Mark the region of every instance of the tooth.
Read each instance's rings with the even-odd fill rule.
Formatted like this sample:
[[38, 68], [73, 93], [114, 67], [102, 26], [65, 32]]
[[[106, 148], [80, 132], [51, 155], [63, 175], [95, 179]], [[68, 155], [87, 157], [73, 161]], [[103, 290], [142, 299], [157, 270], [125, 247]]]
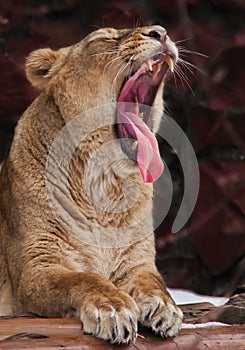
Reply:
[[133, 142], [131, 146], [132, 151], [135, 151], [138, 145], [138, 141], [137, 140]]
[[165, 56], [165, 61], [167, 64], [171, 72], [175, 71], [174, 70], [174, 66], [173, 59], [168, 55]]
[[158, 74], [160, 72], [161, 68], [161, 64], [160, 62], [157, 66], [157, 70], [156, 73]]
[[143, 119], [144, 115], [143, 111], [142, 113], [141, 111], [139, 114], [138, 112], [138, 116], [142, 119]]
[[152, 72], [152, 64], [149, 58], [148, 61], [146, 63], [150, 72]]
[[155, 64], [153, 67], [153, 73], [154, 79], [156, 77], [161, 69], [161, 64], [159, 63], [160, 64]]
[[138, 98], [139, 97], [135, 96], [135, 109], [136, 107], [135, 113], [138, 114], [139, 110], [139, 103]]
[[153, 77], [157, 76], [156, 75], [157, 67], [155, 64], [153, 67]]

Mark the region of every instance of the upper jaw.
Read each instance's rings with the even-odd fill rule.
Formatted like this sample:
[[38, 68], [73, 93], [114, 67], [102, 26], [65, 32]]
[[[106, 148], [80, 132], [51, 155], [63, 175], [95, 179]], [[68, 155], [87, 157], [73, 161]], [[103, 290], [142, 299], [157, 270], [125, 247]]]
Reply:
[[167, 65], [170, 71], [173, 72], [176, 64], [178, 60], [178, 51], [176, 47], [173, 42], [169, 39], [168, 39], [164, 45], [161, 45], [161, 47], [156, 53], [152, 53], [147, 60], [145, 60], [143, 64], [145, 63], [147, 67], [149, 72], [153, 72], [153, 75], [160, 71], [160, 65], [161, 65], [165, 62]]
[[176, 63], [178, 58], [177, 55], [174, 54], [169, 52], [170, 53], [161, 53], [157, 54], [150, 58], [146, 61], [146, 64], [150, 72], [153, 72], [153, 75], [157, 73], [157, 70], [158, 72], [160, 68], [159, 65], [161, 65], [165, 62], [167, 65], [170, 71], [172, 72], [174, 71], [174, 67]]
[[166, 66], [165, 72], [162, 78], [164, 78], [168, 70], [172, 72], [174, 71], [174, 68], [178, 60], [178, 51], [174, 43], [168, 38], [165, 45], [161, 45], [161, 47], [149, 54], [148, 58], [140, 59], [132, 62], [130, 70], [130, 74], [124, 79], [129, 80], [132, 76], [136, 80], [138, 76], [146, 73], [151, 75], [154, 80], [161, 70], [163, 65]]
[[[173, 50], [166, 52], [161, 52], [151, 56], [147, 59], [140, 65], [138, 64], [131, 72], [130, 76], [127, 77], [122, 86], [118, 100], [118, 102], [125, 102], [138, 103], [145, 104], [149, 106], [152, 106], [158, 89], [168, 70], [172, 72], [174, 71], [174, 67], [178, 59], [178, 53], [177, 49]], [[141, 87], [145, 81], [145, 86], [151, 86], [151, 88], [148, 88], [148, 96], [151, 91], [153, 93], [148, 98], [146, 94], [144, 99], [138, 98], [141, 90], [143, 92], [139, 85], [135, 90], [134, 96], [128, 92], [141, 80]], [[143, 76], [146, 79], [142, 79]]]

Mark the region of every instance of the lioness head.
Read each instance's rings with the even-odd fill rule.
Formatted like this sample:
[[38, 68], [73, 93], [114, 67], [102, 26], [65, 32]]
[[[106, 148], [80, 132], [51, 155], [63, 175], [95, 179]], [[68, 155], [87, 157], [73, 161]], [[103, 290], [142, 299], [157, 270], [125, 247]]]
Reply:
[[118, 30], [110, 28], [100, 29], [90, 34], [78, 44], [55, 51], [48, 48], [35, 51], [29, 55], [26, 65], [27, 77], [34, 86], [41, 90], [53, 95], [56, 104], [65, 122], [67, 122], [86, 110], [108, 103], [114, 104], [113, 111], [116, 124], [116, 134], [119, 139], [123, 150], [129, 158], [137, 162], [143, 178], [144, 182], [153, 182], [162, 174], [163, 167], [154, 133], [158, 129], [161, 117], [163, 80], [168, 70], [172, 71], [178, 58], [178, 52], [175, 45], [168, 37], [165, 29], [160, 26], [148, 26], [131, 30]]

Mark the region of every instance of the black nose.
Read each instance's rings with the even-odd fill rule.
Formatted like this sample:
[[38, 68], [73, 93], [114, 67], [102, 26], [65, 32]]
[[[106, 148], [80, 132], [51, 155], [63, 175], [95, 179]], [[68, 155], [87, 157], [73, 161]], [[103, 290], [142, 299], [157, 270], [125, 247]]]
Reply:
[[151, 30], [148, 34], [148, 36], [153, 38], [157, 40], [163, 42], [161, 41], [165, 40], [167, 32], [165, 32], [167, 31], [163, 29], [161, 30]]

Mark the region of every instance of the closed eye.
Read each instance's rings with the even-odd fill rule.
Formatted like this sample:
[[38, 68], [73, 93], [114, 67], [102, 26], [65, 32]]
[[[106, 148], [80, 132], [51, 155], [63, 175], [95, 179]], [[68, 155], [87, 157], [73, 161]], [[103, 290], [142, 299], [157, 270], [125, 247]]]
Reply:
[[102, 38], [101, 41], [113, 43], [117, 42], [118, 39], [116, 38]]

